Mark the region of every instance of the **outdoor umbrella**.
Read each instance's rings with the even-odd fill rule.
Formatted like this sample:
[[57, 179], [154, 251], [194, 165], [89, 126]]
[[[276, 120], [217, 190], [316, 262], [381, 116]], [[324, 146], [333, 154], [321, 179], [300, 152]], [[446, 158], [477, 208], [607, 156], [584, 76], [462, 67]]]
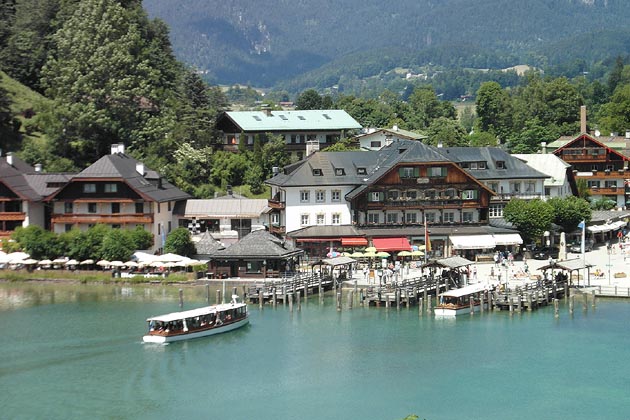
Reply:
[[365, 252], [363, 256], [367, 258], [374, 258], [378, 255], [374, 252]]
[[70, 260], [66, 262], [65, 263], [66, 266], [78, 265], [80, 263], [77, 260], [73, 259]]
[[397, 256], [400, 257], [405, 257], [410, 256], [412, 255], [411, 251], [407, 251], [405, 250], [397, 253]]
[[30, 265], [37, 264], [38, 261], [34, 259], [29, 259], [31, 258], [20, 261], [21, 264], [26, 265]]
[[111, 261], [109, 265], [115, 267], [121, 267], [125, 264], [121, 261], [117, 260], [113, 261]]
[[52, 261], [49, 259], [45, 259], [38, 262], [38, 265], [47, 266], [52, 264]]
[[390, 254], [384, 251], [379, 251], [381, 252], [376, 253], [376, 256], [382, 258], [386, 258], [390, 257]]
[[361, 258], [365, 256], [366, 255], [361, 252], [356, 251], [351, 254], [350, 253], [350, 257], [355, 258]]
[[374, 247], [368, 247], [364, 249], [365, 253], [376, 253], [377, 251], [378, 250]]
[[411, 256], [414, 257], [423, 256], [425, 255], [423, 251], [417, 250], [415, 251], [411, 251]]
[[87, 259], [85, 260], [80, 262], [79, 265], [89, 265], [94, 264], [94, 260], [92, 259]]
[[96, 265], [103, 267], [111, 265], [109, 264], [111, 263], [107, 260], [101, 260], [97, 262]]

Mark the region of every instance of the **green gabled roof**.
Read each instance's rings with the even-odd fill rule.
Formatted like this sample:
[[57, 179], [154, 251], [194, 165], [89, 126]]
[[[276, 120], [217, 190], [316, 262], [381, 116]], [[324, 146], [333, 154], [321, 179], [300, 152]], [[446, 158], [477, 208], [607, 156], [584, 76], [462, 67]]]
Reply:
[[259, 132], [302, 131], [349, 130], [350, 129], [360, 129], [363, 127], [346, 112], [342, 110], [303, 110], [299, 111], [233, 111], [225, 112], [221, 118], [228, 118], [243, 131], [248, 132], [254, 131]]

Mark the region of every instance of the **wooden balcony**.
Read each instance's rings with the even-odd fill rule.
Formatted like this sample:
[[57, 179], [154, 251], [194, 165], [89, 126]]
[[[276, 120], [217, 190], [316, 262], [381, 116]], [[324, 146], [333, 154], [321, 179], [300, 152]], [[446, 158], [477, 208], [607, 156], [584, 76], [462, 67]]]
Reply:
[[436, 208], [453, 208], [455, 209], [465, 207], [478, 207], [480, 202], [476, 199], [466, 200], [459, 198], [454, 198], [450, 199], [446, 198], [444, 199], [432, 199], [410, 200], [388, 200], [384, 202], [367, 202], [368, 209], [393, 210]]
[[272, 225], [269, 227], [269, 233], [282, 235], [286, 233], [286, 226]]
[[591, 187], [589, 192], [593, 195], [624, 195], [626, 190], [622, 187]]
[[591, 171], [574, 171], [575, 179], [585, 179], [589, 180], [594, 179], [624, 179], [630, 177], [630, 170], [618, 169], [620, 170], [613, 170]]
[[152, 214], [132, 213], [126, 214], [122, 213], [118, 214], [69, 214], [54, 214], [51, 218], [52, 224], [133, 224], [152, 224], [154, 219]]
[[268, 201], [268, 205], [271, 209], [275, 209], [280, 210], [285, 209], [285, 203], [277, 200], [273, 200], [269, 199]]
[[26, 218], [26, 214], [23, 212], [0, 212], [0, 221], [24, 221]]

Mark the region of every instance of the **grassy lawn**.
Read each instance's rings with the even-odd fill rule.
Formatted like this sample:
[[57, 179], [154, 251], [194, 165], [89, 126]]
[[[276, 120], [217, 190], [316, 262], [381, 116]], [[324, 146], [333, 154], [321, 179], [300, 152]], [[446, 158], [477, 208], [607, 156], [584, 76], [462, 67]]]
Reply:
[[95, 271], [87, 271], [47, 270], [35, 270], [30, 272], [26, 270], [0, 270], [0, 279], [11, 282], [28, 281], [63, 281], [85, 283], [146, 283], [158, 281], [164, 284], [186, 282], [194, 279], [194, 273], [188, 273], [184, 274], [172, 273], [166, 278], [158, 277], [146, 278], [143, 276], [137, 276], [129, 278], [113, 278], [111, 272]]

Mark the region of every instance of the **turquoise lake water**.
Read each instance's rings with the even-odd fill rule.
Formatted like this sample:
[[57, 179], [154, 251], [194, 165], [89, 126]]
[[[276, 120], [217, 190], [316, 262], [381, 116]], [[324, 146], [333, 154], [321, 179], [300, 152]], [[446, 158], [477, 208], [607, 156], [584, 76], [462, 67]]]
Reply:
[[[572, 318], [562, 303], [559, 318], [555, 318], [551, 307], [530, 313], [512, 314], [505, 312], [487, 313], [447, 320], [418, 315], [417, 309], [354, 308], [337, 312], [330, 297], [322, 305], [312, 296], [300, 311], [250, 305], [250, 325], [230, 333], [167, 345], [142, 344], [141, 339], [146, 330], [146, 317], [178, 310], [177, 288], [171, 287], [9, 284], [0, 284], [0, 331], [2, 354], [0, 361], [0, 419], [83, 419], [87, 418], [148, 419], [400, 419], [412, 413], [427, 419], [630, 419], [630, 301], [598, 301], [597, 308], [584, 311], [579, 303]], [[205, 289], [185, 289], [186, 309], [204, 305]]]

